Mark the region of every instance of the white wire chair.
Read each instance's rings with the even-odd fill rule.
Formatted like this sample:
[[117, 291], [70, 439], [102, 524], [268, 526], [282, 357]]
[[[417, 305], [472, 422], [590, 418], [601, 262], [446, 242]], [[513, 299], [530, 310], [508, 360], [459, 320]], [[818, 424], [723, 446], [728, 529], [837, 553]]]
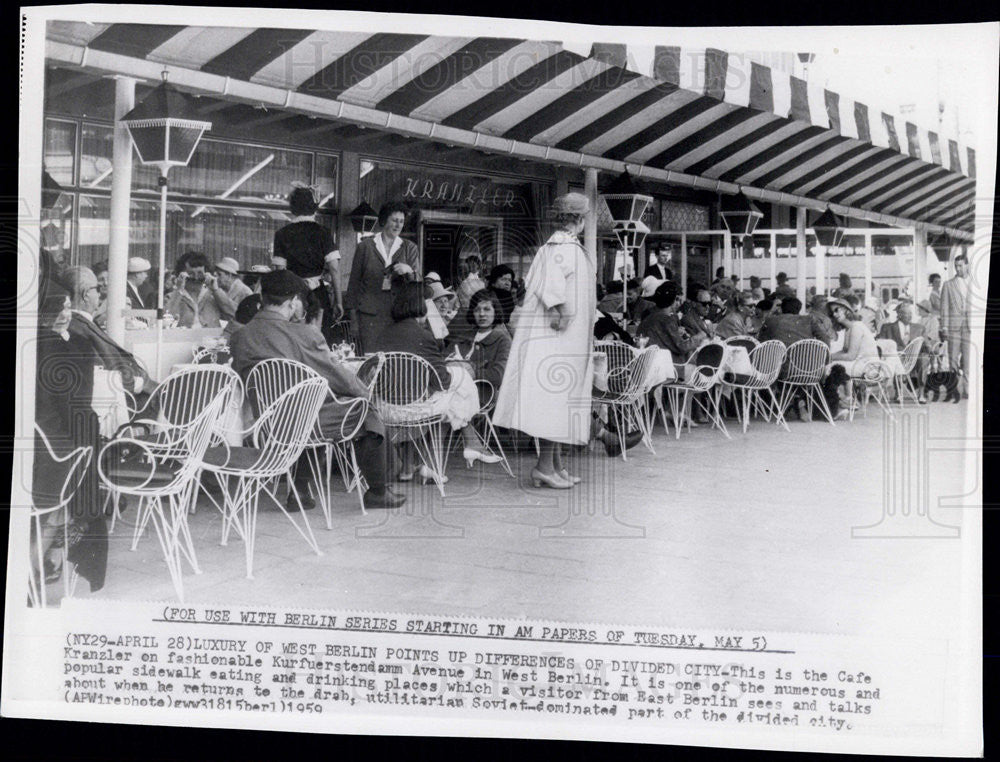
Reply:
[[202, 409], [195, 420], [183, 425], [163, 426], [174, 443], [184, 442], [173, 451], [177, 457], [166, 458], [146, 440], [130, 437], [122, 437], [109, 442], [101, 451], [97, 464], [99, 477], [115, 493], [139, 498], [139, 513], [145, 517], [141, 523], [152, 520], [178, 599], [183, 601], [182, 555], [196, 573], [200, 573], [187, 521], [188, 505], [200, 471], [202, 458], [211, 441], [213, 430], [218, 424], [226, 403], [226, 391], [221, 392]]
[[595, 341], [594, 346], [595, 351], [599, 351], [605, 354], [608, 359], [608, 368], [609, 374], [613, 369], [625, 367], [636, 355], [638, 350], [631, 346], [623, 342], [615, 340], [608, 340], [604, 341]]
[[[221, 394], [224, 398], [223, 413], [212, 432], [213, 437], [221, 438], [237, 429], [242, 401], [242, 383], [237, 373], [227, 365], [200, 365], [180, 369], [155, 388], [146, 402], [118, 432], [142, 439], [151, 454], [161, 460], [175, 459], [186, 456], [187, 439], [184, 435], [185, 428], [200, 418], [202, 411]], [[135, 551], [149, 515], [138, 512], [136, 518], [131, 549]], [[117, 494], [109, 488], [108, 499], [113, 507], [110, 531], [114, 531], [116, 521], [120, 519]], [[200, 489], [196, 486], [189, 508], [194, 511]], [[222, 508], [207, 491], [206, 494], [221, 512]]]
[[[472, 424], [476, 429], [485, 450], [485, 455], [497, 455], [500, 459], [500, 463], [509, 476], [515, 478], [510, 464], [492, 420], [492, 414], [497, 401], [497, 392], [492, 383], [484, 379], [476, 379], [474, 383], [479, 391], [479, 396], [481, 403], [480, 408], [472, 420]], [[443, 462], [447, 463], [460, 435], [452, 429], [449, 433]]]
[[727, 345], [739, 346], [745, 348], [749, 353], [761, 343], [755, 337], [748, 335], [738, 335], [726, 338], [723, 342]]
[[[332, 499], [330, 485], [332, 464], [335, 458], [347, 492], [357, 491], [362, 513], [366, 513], [364, 499], [367, 486], [358, 466], [353, 440], [363, 426], [368, 409], [368, 400], [361, 398], [342, 400], [328, 390], [328, 396], [346, 408], [338, 439], [334, 442], [325, 438], [317, 422], [310, 433], [306, 454], [312, 478], [312, 485], [323, 511], [327, 529], [332, 529]], [[277, 358], [262, 361], [252, 368], [246, 380], [246, 392], [254, 414], [258, 415], [290, 388], [310, 378], [323, 378], [313, 368], [294, 360]], [[357, 423], [348, 426], [347, 420], [356, 418]]]
[[639, 430], [642, 434], [643, 442], [648, 449], [655, 454], [651, 436], [652, 422], [648, 402], [648, 389], [646, 383], [656, 351], [656, 347], [648, 347], [634, 354], [631, 359], [624, 365], [609, 368], [607, 391], [599, 395], [595, 392], [593, 399], [594, 404], [606, 406], [619, 438], [623, 460], [627, 460], [626, 438], [629, 432]]
[[[223, 342], [196, 348], [193, 352], [192, 363], [230, 364], [232, 360], [228, 344]], [[219, 363], [220, 356], [224, 356], [227, 358], [223, 363]]]
[[859, 376], [851, 379], [853, 394], [852, 404], [849, 414], [849, 420], [853, 422], [855, 413], [855, 399], [860, 397], [864, 417], [867, 418], [869, 399], [874, 398], [882, 410], [891, 418], [895, 418], [888, 396], [888, 387], [894, 383], [895, 376], [891, 367], [885, 360], [871, 359], [863, 367]]
[[739, 393], [740, 399], [736, 402], [737, 416], [742, 425], [743, 433], [746, 433], [751, 415], [755, 410], [766, 420], [779, 415], [777, 408], [777, 401], [772, 388], [781, 370], [786, 354], [786, 349], [783, 343], [777, 340], [768, 340], [754, 347], [749, 353], [749, 359], [754, 372], [743, 380], [723, 381], [724, 385]]
[[69, 522], [68, 507], [85, 475], [93, 454], [93, 447], [81, 446], [61, 456], [54, 451], [49, 440], [39, 426], [35, 424], [35, 433], [44, 445], [47, 457], [56, 463], [65, 464], [66, 472], [57, 500], [53, 505], [42, 507], [34, 506], [30, 507], [31, 532], [34, 538], [33, 547], [29, 547], [29, 555], [33, 555], [29, 580], [29, 602], [32, 607], [45, 607], [47, 603], [45, 572], [45, 554], [43, 524], [47, 517], [62, 513], [63, 531], [61, 555], [64, 596], [71, 597], [78, 574], [69, 568], [68, 554], [69, 546]]
[[216, 475], [222, 485], [224, 499], [222, 545], [227, 545], [230, 530], [234, 528], [244, 542], [247, 578], [252, 580], [258, 503], [261, 492], [268, 494], [315, 553], [322, 556], [292, 481], [289, 487], [299, 501], [303, 529], [275, 496], [270, 486], [280, 476], [287, 474], [309, 444], [319, 411], [329, 390], [328, 382], [320, 377], [306, 379], [288, 389], [263, 410], [252, 426], [243, 433], [253, 444], [248, 447], [232, 447], [226, 442], [206, 450], [202, 460], [203, 469]]
[[438, 388], [444, 388], [434, 368], [424, 359], [414, 354], [399, 352], [378, 353], [364, 362], [358, 372], [358, 378], [372, 390], [371, 405], [393, 439], [404, 436], [412, 441], [422, 462], [430, 471], [440, 494], [444, 497], [444, 453], [442, 428], [445, 421], [445, 414], [435, 409], [429, 401], [432, 395], [430, 382], [435, 381]]
[[898, 403], [902, 407], [904, 403], [904, 393], [908, 393], [914, 402], [918, 402], [919, 398], [911, 377], [919, 357], [924, 341], [923, 336], [918, 336], [910, 341], [899, 355], [899, 359], [902, 367], [901, 372], [897, 372], [893, 379]]
[[[667, 400], [674, 425], [676, 439], [680, 438], [681, 429], [686, 421], [689, 432], [691, 423], [690, 406], [695, 401], [709, 418], [713, 428], [718, 428], [726, 438], [731, 438], [721, 414], [719, 388], [722, 375], [722, 365], [725, 354], [724, 345], [716, 342], [710, 342], [697, 349], [687, 364], [679, 367], [684, 368], [684, 377], [664, 384], [662, 388]], [[670, 431], [661, 397], [656, 403], [665, 429]], [[697, 399], [700, 394], [704, 399]]]
[[787, 349], [785, 363], [777, 382], [780, 387], [777, 423], [786, 426], [784, 414], [798, 392], [805, 396], [808, 420], [812, 420], [813, 405], [817, 404], [830, 424], [835, 425], [832, 415], [824, 397], [821, 384], [830, 360], [830, 349], [824, 342], [814, 339], [805, 339], [792, 343]]

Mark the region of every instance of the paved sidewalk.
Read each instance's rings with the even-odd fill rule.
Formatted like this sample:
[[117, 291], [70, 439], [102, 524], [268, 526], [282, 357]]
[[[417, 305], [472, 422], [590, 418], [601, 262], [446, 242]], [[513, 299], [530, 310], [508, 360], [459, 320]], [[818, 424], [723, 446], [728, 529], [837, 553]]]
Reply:
[[[867, 418], [839, 424], [790, 422], [790, 432], [755, 420], [745, 436], [734, 427], [731, 441], [704, 426], [676, 440], [656, 427], [654, 455], [641, 446], [629, 452], [627, 463], [596, 453], [574, 465], [585, 483], [569, 492], [530, 488], [531, 453], [511, 461], [520, 479], [510, 479], [496, 465], [468, 470], [457, 456], [451, 460], [445, 499], [431, 486], [397, 485], [410, 498], [402, 510], [361, 513], [355, 496], [346, 496], [337, 478], [332, 529], [327, 531], [319, 508], [308, 516], [324, 555], [314, 555], [281, 512], [261, 499], [253, 581], [245, 578], [243, 545], [237, 536], [220, 547], [220, 514], [204, 500], [189, 521], [203, 574], [185, 573], [186, 601], [442, 615], [481, 615], [589, 622], [852, 633], [914, 627], [929, 635], [945, 632], [958, 603], [959, 541], [945, 538], [852, 539], [852, 527], [878, 524], [883, 511], [883, 463], [899, 459], [900, 447], [884, 448], [883, 414], [873, 407]], [[132, 507], [111, 539], [108, 580], [101, 599], [176, 600], [156, 538], [149, 534], [130, 552]], [[969, 494], [979, 473], [962, 474], [963, 452], [929, 452], [929, 506], [935, 521], [960, 527], [973, 519], [972, 508], [937, 507], [941, 497]], [[930, 437], [960, 437], [967, 405], [910, 406], [899, 419], [912, 442], [923, 419]], [[922, 476], [914, 471], [906, 478], [915, 485]], [[77, 597], [89, 596], [81, 581]]]

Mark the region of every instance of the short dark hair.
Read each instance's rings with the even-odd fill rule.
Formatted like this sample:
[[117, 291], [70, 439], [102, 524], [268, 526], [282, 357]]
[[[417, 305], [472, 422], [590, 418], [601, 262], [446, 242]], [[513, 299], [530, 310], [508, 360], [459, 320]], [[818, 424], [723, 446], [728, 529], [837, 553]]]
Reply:
[[676, 300], [680, 292], [679, 286], [673, 281], [666, 281], [657, 287], [652, 296], [652, 301], [658, 308], [662, 309], [671, 306]]
[[378, 215], [378, 222], [379, 226], [384, 227], [387, 223], [388, 218], [395, 213], [400, 212], [406, 215], [408, 210], [402, 202], [398, 201], [391, 201], [383, 204], [380, 209]]
[[289, 195], [288, 200], [291, 213], [296, 216], [308, 216], [314, 214], [318, 207], [312, 189], [305, 187], [295, 187]]
[[802, 303], [797, 297], [785, 297], [781, 303], [781, 310], [783, 314], [799, 314], [802, 309]]
[[304, 304], [308, 304], [308, 290], [301, 293], [285, 294], [278, 294], [266, 293], [262, 291], [260, 295], [262, 304], [269, 306], [276, 306], [281, 305], [291, 300], [296, 297], [300, 298]]
[[199, 252], [189, 252], [184, 262], [184, 268], [195, 267], [200, 267], [209, 268], [210, 264], [208, 258], [203, 254]]
[[774, 300], [770, 298], [766, 298], [757, 302], [756, 306], [759, 311], [764, 312], [768, 312], [772, 309], [774, 304]]
[[471, 296], [467, 313], [467, 322], [473, 326], [477, 326], [474, 316], [475, 310], [479, 304], [485, 301], [489, 301], [492, 305], [494, 310], [494, 320], [491, 327], [495, 326], [500, 323], [503, 315], [503, 309], [498, 298], [494, 292], [488, 289], [481, 289]]
[[174, 270], [175, 273], [179, 273], [184, 271], [187, 263], [191, 257], [199, 255], [199, 252], [193, 251], [188, 251], [178, 257], [175, 263]]
[[760, 287], [761, 283], [761, 280], [759, 276], [753, 275], [749, 277], [749, 282], [752, 288]]
[[785, 272], [778, 272], [776, 276], [776, 280], [779, 284], [787, 281], [788, 277]]
[[411, 318], [421, 317], [427, 315], [427, 309], [424, 294], [424, 286], [422, 282], [416, 281], [408, 281], [396, 284], [393, 289], [391, 311], [391, 317], [396, 322]]
[[640, 290], [642, 287], [642, 281], [637, 278], [632, 278], [627, 281], [626, 290]]
[[968, 257], [964, 252], [955, 256], [953, 261], [956, 263], [960, 260], [968, 264]]
[[724, 277], [725, 271], [725, 266], [720, 266], [716, 268], [715, 274], [717, 278]]
[[933, 283], [937, 280], [941, 280], [942, 276], [938, 273], [931, 273], [928, 280], [929, 283]]
[[108, 260], [103, 260], [92, 265], [91, 269], [93, 273], [97, 276], [103, 273], [108, 271]]
[[498, 264], [492, 268], [487, 278], [487, 284], [492, 287], [499, 279], [505, 275], [510, 275], [512, 279], [515, 277], [515, 273], [511, 267], [505, 264]]
[[316, 319], [323, 311], [323, 305], [316, 291], [309, 291], [306, 296], [304, 318], [307, 323]]

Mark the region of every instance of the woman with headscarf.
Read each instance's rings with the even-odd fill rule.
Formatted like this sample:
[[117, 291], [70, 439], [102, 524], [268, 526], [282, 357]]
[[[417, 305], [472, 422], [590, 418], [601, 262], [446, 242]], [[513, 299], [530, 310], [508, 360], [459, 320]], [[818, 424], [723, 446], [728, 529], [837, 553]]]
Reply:
[[383, 205], [379, 213], [380, 232], [361, 241], [355, 253], [344, 305], [351, 317], [351, 330], [355, 340], [360, 343], [359, 354], [373, 351], [379, 336], [392, 322], [392, 293], [393, 281], [412, 281], [420, 279], [420, 253], [415, 243], [400, 237], [406, 221], [406, 207], [400, 203], [392, 202]]
[[564, 468], [561, 445], [585, 445], [590, 438], [593, 371], [593, 326], [596, 309], [595, 279], [597, 263], [577, 240], [589, 210], [588, 197], [578, 193], [570, 193], [555, 199], [553, 206], [553, 216], [558, 229], [536, 253], [526, 277], [524, 301], [513, 320], [514, 330], [512, 346], [500, 389], [493, 421], [495, 425], [520, 431], [539, 440], [539, 457], [531, 475], [533, 485], [562, 489], [570, 488], [577, 480]]
[[505, 325], [509, 323], [510, 317], [516, 305], [516, 298], [513, 290], [514, 282], [514, 270], [506, 264], [499, 264], [492, 268], [487, 279], [487, 288], [496, 296], [502, 311], [498, 316], [499, 323]]

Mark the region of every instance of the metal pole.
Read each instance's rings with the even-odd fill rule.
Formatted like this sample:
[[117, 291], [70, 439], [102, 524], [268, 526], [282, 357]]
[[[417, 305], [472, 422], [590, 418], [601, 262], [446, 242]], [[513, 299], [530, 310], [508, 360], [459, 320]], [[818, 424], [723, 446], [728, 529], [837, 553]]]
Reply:
[[928, 250], [926, 229], [922, 226], [918, 226], [914, 231], [914, 259], [913, 282], [912, 296], [915, 302], [919, 302], [922, 290], [926, 287], [927, 273], [927, 256]]
[[863, 303], [867, 304], [871, 294], [872, 280], [872, 238], [870, 233], [865, 233], [865, 259], [864, 266], [865, 290]]
[[585, 193], [589, 202], [590, 210], [586, 218], [584, 232], [584, 247], [596, 263], [597, 243], [597, 209], [599, 200], [598, 195], [598, 170], [594, 168], [587, 168], [585, 172]]
[[156, 366], [157, 380], [162, 380], [163, 376], [162, 369], [162, 336], [165, 308], [165, 296], [164, 292], [165, 276], [167, 200], [167, 169], [163, 168], [159, 181], [161, 193], [159, 243], [158, 292], [156, 351]]
[[825, 255], [827, 247], [817, 244], [815, 256], [815, 272], [816, 294], [827, 294], [826, 262]]
[[777, 255], [776, 251], [777, 241], [777, 237], [775, 233], [770, 233], [770, 287], [772, 292], [776, 286], [777, 263]]
[[130, 203], [132, 172], [132, 145], [129, 131], [120, 121], [134, 106], [135, 80], [127, 77], [117, 77], [115, 83], [115, 116], [112, 153], [110, 215], [109, 222], [110, 233], [108, 254], [107, 331], [114, 341], [124, 345], [125, 331], [125, 322], [127, 267], [129, 253]]
[[[724, 277], [728, 278], [732, 273], [732, 244], [731, 235], [728, 231], [723, 234], [723, 259]], [[710, 275], [710, 282], [714, 280], [715, 274], [713, 271]]]
[[806, 298], [807, 259], [806, 254], [806, 236], [805, 231], [807, 210], [803, 207], [798, 207], [796, 218], [796, 248], [797, 254], [796, 289], [797, 297], [804, 305]]
[[681, 291], [685, 298], [687, 297], [688, 264], [687, 234], [681, 233], [681, 266], [680, 271], [681, 287]]

